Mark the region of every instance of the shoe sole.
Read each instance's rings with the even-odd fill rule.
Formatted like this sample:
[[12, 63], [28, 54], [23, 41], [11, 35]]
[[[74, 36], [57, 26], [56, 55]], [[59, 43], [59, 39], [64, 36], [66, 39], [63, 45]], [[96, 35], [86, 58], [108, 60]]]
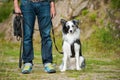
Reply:
[[51, 71], [46, 71], [45, 69], [45, 72], [50, 73], [56, 73], [56, 71], [55, 70]]

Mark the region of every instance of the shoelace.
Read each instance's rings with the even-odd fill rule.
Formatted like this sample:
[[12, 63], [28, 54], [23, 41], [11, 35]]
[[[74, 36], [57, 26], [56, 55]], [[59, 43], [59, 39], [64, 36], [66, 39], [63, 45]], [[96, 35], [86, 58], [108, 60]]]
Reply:
[[50, 64], [46, 66], [49, 68], [50, 69], [54, 69], [53, 65]]
[[29, 70], [30, 68], [30, 66], [26, 66], [25, 65], [24, 70]]

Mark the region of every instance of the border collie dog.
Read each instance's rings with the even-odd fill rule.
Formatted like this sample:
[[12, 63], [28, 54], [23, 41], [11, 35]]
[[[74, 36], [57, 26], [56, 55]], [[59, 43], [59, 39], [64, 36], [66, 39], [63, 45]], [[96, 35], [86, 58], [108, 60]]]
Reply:
[[75, 70], [80, 70], [85, 67], [85, 60], [83, 56], [82, 57], [81, 49], [80, 34], [80, 30], [78, 26], [79, 24], [79, 20], [73, 20], [67, 21], [63, 19], [61, 19], [62, 28], [63, 40], [63, 44], [62, 48], [63, 52], [63, 60], [61, 65], [60, 66], [60, 71], [62, 72], [68, 70], [73, 70], [77, 69]]

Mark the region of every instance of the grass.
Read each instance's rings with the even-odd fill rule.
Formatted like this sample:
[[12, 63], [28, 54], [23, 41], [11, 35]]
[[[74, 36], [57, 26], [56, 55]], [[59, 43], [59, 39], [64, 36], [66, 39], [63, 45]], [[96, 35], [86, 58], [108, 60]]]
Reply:
[[96, 13], [91, 13], [89, 16], [90, 20], [92, 21], [96, 21], [97, 15]]
[[[104, 56], [105, 55], [100, 53], [102, 52], [97, 53], [99, 52], [92, 53], [92, 52], [93, 51], [89, 52], [85, 49], [83, 52], [83, 54], [86, 59], [86, 68], [80, 71], [72, 70], [74, 71], [68, 71], [61, 73], [58, 68], [58, 67], [61, 63], [62, 57], [62, 55], [57, 52], [53, 45], [53, 55], [54, 61], [53, 61], [56, 65], [57, 73], [55, 74], [48, 74], [44, 72], [42, 62], [40, 55], [40, 50], [39, 50], [35, 48], [35, 52], [34, 67], [32, 73], [28, 75], [24, 75], [20, 73], [21, 71], [18, 67], [18, 61], [19, 49], [19, 45], [18, 41], [17, 43], [8, 42], [3, 40], [1, 40], [0, 49], [1, 54], [0, 55], [0, 80], [69, 80], [67, 79], [74, 80], [94, 80], [92, 79], [101, 80], [108, 80], [106, 79], [113, 80], [119, 80], [120, 78], [120, 74], [119, 76], [120, 70], [119, 68], [120, 64], [120, 58], [114, 53], [106, 53], [107, 56], [108, 54], [108, 57]], [[59, 45], [59, 49], [61, 46], [61, 39], [57, 38], [61, 36], [62, 35], [58, 35], [56, 39], [57, 39], [57, 45]], [[37, 47], [39, 47], [39, 45], [35, 43], [34, 45]], [[85, 46], [85, 44], [82, 45]], [[83, 49], [85, 48], [84, 46]], [[110, 54], [112, 55], [109, 55]]]
[[13, 1], [11, 0], [9, 1], [6, 2], [6, 1], [1, 4], [0, 7], [0, 23], [7, 19], [13, 10]]
[[[34, 59], [34, 65], [33, 70], [31, 74], [25, 75], [21, 74], [21, 69], [18, 68], [19, 49], [20, 44], [18, 43], [20, 42], [11, 42], [4, 40], [5, 33], [0, 33], [0, 80], [120, 80], [120, 40], [113, 37], [115, 36], [110, 33], [113, 33], [108, 26], [104, 27], [100, 27], [95, 24], [98, 20], [98, 15], [95, 13], [97, 12], [89, 13], [90, 12], [86, 9], [82, 11], [82, 16], [84, 16], [85, 20], [87, 20], [86, 16], [88, 16], [88, 22], [90, 21], [91, 23], [84, 24], [84, 27], [88, 25], [89, 24], [91, 24], [94, 31], [94, 32], [89, 38], [85, 40], [83, 39], [81, 40], [82, 44], [82, 49], [83, 55], [86, 59], [86, 68], [80, 71], [73, 70], [73, 71], [60, 72], [59, 69], [59, 65], [61, 64], [63, 55], [58, 53], [55, 48], [53, 43], [53, 61], [55, 64], [57, 72], [56, 74], [48, 74], [44, 72], [42, 63], [40, 45], [41, 45], [39, 41], [39, 40], [34, 39], [34, 50], [35, 54]], [[0, 16], [1, 21], [4, 21], [9, 15], [9, 11], [10, 13], [12, 9], [12, 8], [9, 10], [8, 11], [5, 3], [4, 5], [0, 6], [0, 10], [2, 11], [6, 14], [4, 16], [4, 14], [0, 12], [0, 15], [2, 15], [5, 17]], [[61, 40], [62, 35], [61, 33], [57, 33], [55, 36], [57, 44], [58, 47], [61, 52], [62, 50], [62, 38]], [[100, 18], [100, 26], [103, 26], [104, 22], [104, 18]], [[7, 6], [12, 6], [12, 5], [11, 1], [10, 3], [6, 3], [9, 5]], [[4, 12], [5, 8], [8, 12]], [[115, 15], [119, 15], [119, 13]], [[119, 1], [120, 0], [115, 0], [117, 1]], [[113, 1], [115, 1], [114, 0], [110, 0]]]
[[[34, 50], [35, 54], [34, 59], [34, 65], [33, 70], [31, 74], [25, 75], [21, 74], [21, 70], [18, 67], [19, 49], [20, 43], [18, 42], [13, 42], [5, 41], [3, 37], [4, 37], [4, 34], [1, 34], [0, 45], [0, 67], [0, 80], [70, 80], [68, 79], [73, 80], [119, 80], [120, 78], [120, 70], [119, 65], [120, 67], [120, 62], [119, 47], [117, 48], [117, 46], [111, 46], [110, 45], [114, 44], [108, 41], [112, 40], [112, 39], [110, 35], [109, 30], [100, 29], [96, 26], [91, 27], [96, 30], [95, 31], [96, 34], [93, 34], [89, 39], [84, 41], [85, 40], [80, 41], [82, 42], [82, 48], [83, 54], [86, 59], [86, 68], [80, 71], [75, 71], [77, 70], [63, 72], [63, 73], [59, 71], [59, 65], [61, 64], [62, 60], [62, 54], [59, 54], [56, 50], [53, 43], [53, 61], [56, 67], [57, 73], [55, 74], [48, 74], [44, 72], [42, 63], [40, 45], [41, 45], [39, 41], [39, 40], [34, 39]], [[61, 40], [62, 35], [63, 34], [59, 33], [56, 35], [55, 36], [58, 48], [62, 51], [62, 38]], [[104, 41], [108, 40], [107, 43]], [[118, 50], [117, 54], [116, 51], [116, 50]], [[109, 35], [109, 38], [105, 38], [108, 37]], [[117, 41], [114, 42], [118, 43]], [[111, 50], [109, 50], [110, 48], [111, 47]], [[110, 47], [108, 47], [109, 45]], [[114, 49], [115, 47], [116, 49]]]
[[111, 7], [114, 9], [120, 9], [120, 0], [113, 0], [109, 1], [111, 2]]

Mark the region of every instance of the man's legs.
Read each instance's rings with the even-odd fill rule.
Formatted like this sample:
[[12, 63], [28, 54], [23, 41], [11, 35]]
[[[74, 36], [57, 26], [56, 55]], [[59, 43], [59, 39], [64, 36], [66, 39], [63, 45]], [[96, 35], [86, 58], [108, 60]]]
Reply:
[[[37, 7], [39, 7], [38, 10], [38, 17], [37, 15], [38, 19], [40, 33], [42, 40], [42, 46], [41, 44], [42, 48], [41, 46], [42, 53], [42, 56], [43, 64], [48, 63], [52, 63], [52, 42], [50, 34], [51, 28], [52, 27], [51, 24], [50, 9], [50, 7], [49, 2], [41, 2], [39, 6]], [[43, 4], [45, 5], [42, 5]]]
[[42, 56], [43, 64], [48, 63], [52, 63], [52, 59], [53, 61], [52, 56], [52, 42], [50, 34], [51, 27], [51, 23], [50, 18], [46, 16], [45, 18], [44, 16], [40, 22], [39, 21], [40, 25], [40, 33], [42, 40], [41, 48], [42, 52]]
[[23, 31], [24, 29], [23, 33], [24, 31], [23, 42], [23, 56], [22, 56], [25, 63], [28, 62], [32, 61], [34, 57], [33, 48], [33, 44], [32, 40], [34, 27], [33, 28], [34, 24], [34, 18], [36, 17], [30, 16], [31, 15], [27, 13], [23, 13], [24, 19], [24, 24]]
[[22, 58], [25, 64], [24, 65], [23, 70], [22, 68], [22, 73], [25, 74], [30, 73], [30, 72], [32, 68], [32, 61], [34, 57], [33, 48], [33, 44], [32, 40], [34, 28], [35, 16], [33, 9], [28, 1], [27, 2], [24, 0], [22, 0], [21, 11], [22, 9], [23, 19], [23, 51]]
[[41, 2], [40, 6], [39, 4], [38, 13], [38, 17], [37, 15], [38, 19], [40, 33], [42, 40], [41, 48], [42, 52], [42, 60], [45, 68], [44, 68], [46, 72], [51, 73], [55, 73], [56, 72], [52, 64], [51, 64], [53, 60], [52, 53], [52, 42], [50, 34], [51, 28], [52, 27], [51, 23], [50, 8], [50, 3], [48, 2]]

